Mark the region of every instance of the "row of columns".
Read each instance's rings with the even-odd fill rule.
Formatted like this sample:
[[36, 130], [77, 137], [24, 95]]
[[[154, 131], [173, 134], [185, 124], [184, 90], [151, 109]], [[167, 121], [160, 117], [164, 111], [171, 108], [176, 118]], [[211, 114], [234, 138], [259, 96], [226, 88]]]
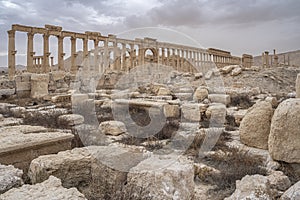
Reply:
[[[152, 44], [146, 43], [142, 40], [137, 42], [134, 40], [130, 41], [126, 40], [118, 39], [114, 36], [103, 37], [100, 33], [96, 33], [86, 32], [85, 34], [61, 31], [61, 27], [58, 31], [54, 28], [49, 30], [45, 25], [44, 31], [33, 32], [32, 29], [25, 29], [19, 28], [16, 30], [27, 31], [27, 70], [33, 73], [37, 73], [38, 70], [41, 73], [48, 73], [50, 70], [50, 66], [53, 66], [53, 58], [50, 57], [51, 53], [49, 51], [49, 36], [56, 36], [58, 39], [58, 70], [65, 71], [64, 60], [65, 53], [63, 48], [64, 38], [66, 37], [70, 37], [71, 45], [71, 68], [70, 70], [73, 74], [77, 72], [76, 58], [77, 56], [76, 43], [77, 39], [81, 39], [83, 43], [83, 51], [84, 63], [83, 64], [88, 71], [103, 73], [106, 68], [110, 66], [113, 69], [128, 71], [133, 67], [144, 64], [147, 61], [145, 55], [147, 49], [150, 49], [153, 53], [152, 62], [172, 66], [178, 70], [183, 66], [186, 61], [191, 66], [199, 67], [204, 63], [216, 62], [217, 63], [232, 63], [236, 62], [230, 57], [224, 57], [206, 52], [202, 49], [186, 49], [182, 48], [177, 45], [167, 45], [164, 43], [154, 43]], [[15, 35], [16, 29], [8, 31], [9, 41], [8, 55], [9, 75], [10, 79], [14, 79], [15, 67], [15, 56], [16, 52], [15, 47]], [[34, 36], [36, 34], [43, 34], [43, 53], [42, 57], [36, 56], [33, 48]], [[93, 39], [94, 53], [94, 57], [93, 64], [90, 63], [90, 59], [85, 59], [89, 56], [88, 45], [88, 41]], [[99, 53], [99, 41], [103, 42], [103, 49]], [[111, 63], [110, 51], [114, 51]], [[129, 50], [129, 58], [125, 55]], [[102, 58], [101, 63], [98, 57]], [[121, 45], [122, 50], [117, 45]], [[127, 46], [131, 46], [128, 51]], [[112, 46], [108, 45], [112, 42]], [[51, 58], [51, 65], [49, 62]]]

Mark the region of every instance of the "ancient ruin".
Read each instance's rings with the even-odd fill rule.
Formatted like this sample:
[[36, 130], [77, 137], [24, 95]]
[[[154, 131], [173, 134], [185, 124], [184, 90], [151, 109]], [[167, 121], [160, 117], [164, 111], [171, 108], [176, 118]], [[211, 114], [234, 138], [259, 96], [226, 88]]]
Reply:
[[[22, 197], [29, 200], [64, 199], [113, 200], [130, 199], [134, 200], [155, 199], [161, 200], [236, 199], [299, 199], [300, 163], [299, 129], [300, 123], [300, 67], [290, 66], [285, 57], [273, 50], [273, 56], [267, 50], [260, 56], [255, 57], [245, 53], [241, 57], [233, 56], [231, 52], [213, 48], [207, 49], [164, 42], [149, 37], [132, 39], [123, 39], [111, 34], [105, 36], [98, 32], [87, 32], [81, 33], [66, 31], [60, 26], [46, 25], [42, 28], [14, 24], [8, 32], [8, 72], [1, 73], [0, 100], [0, 200], [16, 199]], [[18, 70], [16, 60], [17, 50], [16, 39], [18, 31], [27, 33], [26, 69]], [[38, 34], [43, 36], [43, 55], [37, 55], [34, 48], [35, 38]], [[50, 37], [57, 38], [57, 52], [49, 52]], [[66, 57], [65, 38], [70, 39], [70, 57]], [[77, 49], [77, 41], [82, 42], [82, 52]], [[254, 65], [255, 59], [261, 61], [259, 65]]]
[[[9, 40], [8, 61], [9, 59], [9, 76], [11, 80], [14, 79], [15, 71], [15, 59], [17, 52], [15, 48], [15, 38], [16, 32], [23, 32], [27, 33], [27, 71], [31, 73], [46, 73], [56, 71], [65, 71], [69, 70], [72, 73], [76, 73], [79, 66], [76, 66], [75, 60], [77, 55], [76, 44], [77, 39], [82, 40], [83, 46], [83, 55], [85, 59], [90, 53], [94, 55], [94, 60], [89, 69], [82, 69], [98, 73], [103, 73], [105, 69], [111, 69], [125, 72], [136, 66], [150, 62], [164, 64], [170, 66], [179, 71], [191, 72], [195, 70], [190, 67], [184, 68], [184, 62], [189, 62], [191, 66], [202, 68], [207, 64], [213, 62], [219, 67], [230, 65], [241, 65], [246, 68], [252, 67], [252, 56], [245, 54], [241, 57], [243, 58], [232, 56], [230, 52], [212, 48], [204, 49], [174, 44], [156, 41], [156, 39], [148, 38], [131, 40], [118, 38], [117, 36], [111, 34], [107, 36], [102, 36], [100, 32], [91, 32], [79, 33], [67, 31], [63, 31], [62, 27], [50, 25], [45, 25], [45, 28], [27, 26], [14, 24], [8, 32]], [[71, 44], [71, 68], [66, 70], [63, 63], [65, 54], [63, 48], [63, 42], [64, 38], [70, 38]], [[49, 36], [57, 37], [58, 45], [58, 60], [57, 69], [54, 69], [53, 58], [49, 49]], [[37, 34], [43, 34], [43, 55], [36, 55], [33, 49], [34, 37]], [[94, 43], [93, 52], [88, 52], [88, 42], [91, 39]], [[152, 51], [152, 56], [146, 56], [146, 50]]]

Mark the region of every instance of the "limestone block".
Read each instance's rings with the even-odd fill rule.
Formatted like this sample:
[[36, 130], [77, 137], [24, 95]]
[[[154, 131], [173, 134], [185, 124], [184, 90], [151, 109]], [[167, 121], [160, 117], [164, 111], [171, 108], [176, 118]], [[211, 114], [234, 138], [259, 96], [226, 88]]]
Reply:
[[178, 105], [172, 105], [166, 104], [168, 105], [164, 105], [163, 111], [166, 118], [178, 118], [180, 115], [180, 109]]
[[232, 76], [236, 76], [240, 74], [241, 74], [242, 70], [242, 69], [243, 68], [237, 67], [233, 69], [231, 73]]
[[230, 66], [226, 66], [220, 69], [222, 70], [220, 70], [223, 74], [227, 74], [231, 72], [234, 68], [238, 67], [238, 65], [228, 65]]
[[30, 91], [31, 89], [31, 83], [29, 82], [17, 82], [16, 80], [16, 89], [17, 93], [19, 91]]
[[41, 183], [34, 185], [23, 185], [22, 187], [18, 188], [14, 188], [1, 195], [0, 194], [0, 199], [7, 200], [14, 200], [22, 198], [22, 199], [31, 200], [37, 200], [62, 199], [83, 200], [88, 200], [75, 188], [70, 188], [68, 189], [63, 187], [60, 180], [54, 176], [50, 176], [49, 179]]
[[208, 89], [204, 87], [198, 87], [194, 93], [193, 96], [193, 100], [196, 101], [200, 101], [200, 102], [204, 100], [204, 99], [208, 97]]
[[209, 94], [208, 97], [209, 100], [214, 103], [221, 103], [227, 105], [229, 105], [231, 102], [230, 95], [224, 94]]
[[154, 155], [149, 158], [144, 160], [130, 170], [127, 177], [127, 183], [130, 188], [137, 189], [142, 188], [145, 193], [150, 196], [157, 200], [189, 199], [192, 199], [194, 192], [194, 171], [193, 164], [186, 159], [181, 160], [175, 155], [160, 155]]
[[205, 113], [206, 115], [209, 119], [210, 123], [210, 127], [223, 127], [225, 122], [226, 114], [226, 106], [224, 104], [216, 103], [212, 103], [207, 109]]
[[46, 180], [50, 176], [55, 176], [61, 179], [63, 187], [75, 187], [85, 195], [89, 199], [105, 199], [104, 197], [111, 194], [115, 194], [116, 191], [120, 189], [123, 184], [126, 180], [126, 176], [128, 172], [132, 167], [137, 165], [141, 161], [145, 159], [144, 150], [138, 147], [126, 147], [115, 144], [116, 145], [102, 146], [91, 146], [60, 152], [56, 154], [41, 156], [32, 161], [28, 174], [33, 184]]
[[291, 185], [291, 183], [288, 177], [281, 171], [274, 171], [268, 176], [267, 177], [270, 183], [271, 188], [274, 189], [281, 191], [284, 191], [288, 189]]
[[247, 112], [242, 121], [240, 125], [240, 134], [241, 142], [249, 146], [264, 149], [268, 149], [268, 140], [270, 131], [271, 121], [273, 115], [273, 111], [272, 106], [269, 102], [263, 101], [261, 101], [252, 106]]
[[205, 78], [204, 76], [205, 80], [207, 80], [211, 79], [212, 75], [213, 77], [213, 72], [214, 71], [210, 70], [205, 74]]
[[171, 91], [167, 88], [162, 87], [160, 88], [159, 89], [157, 95], [160, 96], [166, 96], [171, 95]]
[[300, 128], [299, 130], [300, 124], [300, 99], [288, 99], [279, 104], [279, 105], [275, 111], [272, 119], [268, 145], [270, 154], [274, 160], [278, 160], [283, 161], [290, 163], [300, 163]]
[[31, 79], [31, 97], [34, 98], [41, 98], [47, 95], [48, 95], [48, 90], [49, 78], [49, 74], [32, 74]]
[[14, 167], [11, 165], [8, 166], [0, 164], [0, 194], [1, 194], [11, 189], [11, 188], [18, 187], [22, 185], [23, 185], [22, 174], [23, 176], [23, 171]]
[[107, 121], [100, 123], [99, 128], [100, 132], [106, 135], [112, 135], [117, 136], [126, 132], [127, 131], [126, 127], [124, 123], [119, 121]]
[[296, 98], [300, 98], [300, 74], [297, 75], [296, 84]]
[[284, 193], [281, 197], [281, 200], [296, 200], [300, 199], [300, 181], [299, 181], [291, 187], [286, 191]]
[[258, 199], [271, 200], [273, 199], [269, 192], [270, 190], [270, 184], [267, 178], [267, 177], [260, 175], [256, 174], [251, 176], [247, 175], [240, 180], [241, 181], [236, 181], [236, 189], [234, 193], [229, 197], [224, 199], [226, 200], [249, 199]]
[[58, 124], [59, 124], [63, 126], [68, 126], [68, 127], [82, 124], [84, 121], [84, 117], [80, 115], [76, 114], [68, 114], [66, 115], [62, 115], [58, 117]]
[[205, 112], [207, 108], [207, 106], [206, 104], [192, 103], [184, 103], [183, 105], [182, 103], [181, 110], [184, 118], [191, 121], [201, 121], [201, 112]]

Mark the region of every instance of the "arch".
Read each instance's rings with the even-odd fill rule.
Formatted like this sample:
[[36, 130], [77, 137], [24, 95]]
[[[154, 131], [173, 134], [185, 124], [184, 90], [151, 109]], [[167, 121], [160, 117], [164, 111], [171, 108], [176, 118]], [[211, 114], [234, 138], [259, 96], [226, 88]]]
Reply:
[[145, 63], [157, 63], [158, 61], [158, 51], [154, 48], [145, 48], [143, 54], [145, 59]]

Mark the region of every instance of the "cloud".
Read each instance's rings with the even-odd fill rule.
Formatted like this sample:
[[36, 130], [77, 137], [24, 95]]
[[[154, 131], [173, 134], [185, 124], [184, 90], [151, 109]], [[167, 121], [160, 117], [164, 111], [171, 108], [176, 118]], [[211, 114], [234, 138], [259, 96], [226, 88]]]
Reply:
[[[240, 53], [238, 49], [243, 49], [243, 45], [250, 49], [250, 53], [260, 52], [264, 49], [270, 48], [273, 49], [272, 44], [293, 49], [300, 47], [300, 41], [293, 41], [300, 36], [300, 1], [296, 0], [277, 0], [273, 1], [265, 0], [164, 0], [72, 0], [29, 0], [25, 1], [21, 0], [0, 0], [0, 37], [1, 41], [7, 41], [7, 35], [6, 31], [10, 29], [11, 24], [15, 23], [40, 27], [46, 24], [60, 25], [66, 30], [79, 32], [90, 31], [98, 31], [105, 35], [109, 33], [118, 33], [129, 29], [143, 27], [165, 27], [181, 31], [192, 36], [199, 41], [204, 41], [205, 44], [230, 50], [231, 49]], [[7, 51], [7, 42], [0, 44], [0, 52]], [[240, 37], [241, 42], [237, 42], [237, 37]]]
[[125, 21], [129, 27], [135, 27], [144, 24], [152, 26], [154, 25], [173, 26], [179, 26], [200, 27], [204, 25], [245, 25], [263, 23], [275, 20], [284, 20], [288, 19], [295, 20], [299, 20], [300, 12], [299, 14], [300, 5], [300, 1], [290, 0], [283, 1], [251, 0], [245, 0], [241, 1], [237, 0], [228, 0], [224, 1], [216, 0], [212, 0], [208, 1], [204, 0], [192, 0], [188, 1], [176, 0], [165, 0], [161, 5], [153, 8], [141, 16], [134, 14], [128, 16]]

